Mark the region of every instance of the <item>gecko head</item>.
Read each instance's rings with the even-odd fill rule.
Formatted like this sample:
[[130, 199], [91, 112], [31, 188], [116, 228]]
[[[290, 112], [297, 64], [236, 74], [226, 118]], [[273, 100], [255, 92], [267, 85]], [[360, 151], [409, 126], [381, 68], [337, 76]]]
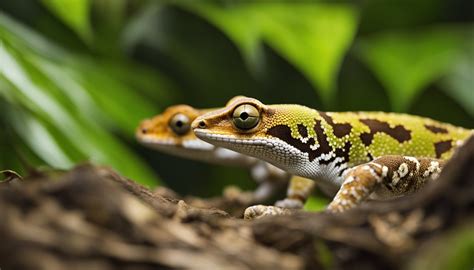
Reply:
[[193, 155], [200, 151], [209, 151], [215, 148], [213, 146], [197, 138], [192, 131], [191, 124], [195, 118], [204, 113], [204, 110], [199, 110], [187, 105], [176, 105], [167, 108], [160, 114], [150, 119], [142, 121], [136, 130], [136, 137], [139, 142], [144, 145], [167, 153], [178, 155]]
[[286, 169], [301, 161], [301, 157], [306, 154], [300, 151], [293, 145], [295, 140], [299, 140], [303, 136], [308, 137], [308, 131], [304, 134], [298, 134], [299, 127], [295, 120], [298, 120], [300, 124], [312, 128], [315, 122], [314, 114], [308, 113], [311, 109], [298, 105], [266, 105], [254, 98], [244, 97], [239, 96], [232, 99], [225, 108], [209, 112], [198, 117], [193, 121], [192, 126], [193, 130], [197, 137], [214, 145], [230, 149], [240, 153], [256, 157], [271, 163], [280, 168]]

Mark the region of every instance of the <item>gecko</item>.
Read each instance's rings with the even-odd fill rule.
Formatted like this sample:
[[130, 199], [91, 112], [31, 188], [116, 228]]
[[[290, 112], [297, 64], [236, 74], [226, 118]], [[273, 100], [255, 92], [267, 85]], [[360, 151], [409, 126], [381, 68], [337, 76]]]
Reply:
[[197, 138], [192, 131], [191, 126], [191, 122], [199, 116], [215, 109], [198, 109], [188, 105], [173, 105], [165, 109], [162, 113], [155, 116], [150, 119], [143, 120], [138, 126], [136, 130], [136, 138], [141, 144], [167, 154], [208, 163], [245, 168], [249, 169], [252, 177], [259, 185], [257, 189], [251, 194], [251, 198], [246, 198], [252, 202], [262, 202], [268, 199], [291, 180], [287, 193], [287, 197], [283, 200], [277, 201], [275, 205], [292, 208], [302, 208], [314, 187], [313, 182], [299, 177], [292, 177], [284, 171], [268, 163], [252, 157], [230, 150], [212, 145]]
[[[266, 105], [254, 98], [242, 97], [233, 100], [224, 108], [208, 112], [196, 118], [192, 125], [195, 135], [206, 142], [264, 160], [291, 174], [313, 179], [322, 190], [333, 198], [327, 207], [328, 212], [343, 212], [357, 206], [368, 199], [382, 200], [405, 195], [416, 191], [439, 175], [445, 163], [474, 131], [464, 128], [422, 117], [398, 113], [372, 112], [325, 112], [298, 105], [287, 104], [277, 105]], [[284, 208], [272, 206], [256, 205], [246, 209], [244, 217], [251, 218], [288, 213]]]

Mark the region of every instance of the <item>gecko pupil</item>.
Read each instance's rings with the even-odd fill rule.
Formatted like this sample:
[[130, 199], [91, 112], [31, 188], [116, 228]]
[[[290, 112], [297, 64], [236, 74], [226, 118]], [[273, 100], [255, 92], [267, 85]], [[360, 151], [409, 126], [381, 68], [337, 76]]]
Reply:
[[180, 128], [183, 126], [183, 122], [179, 120], [176, 122], [176, 126]]
[[243, 112], [240, 114], [240, 118], [243, 120], [246, 120], [249, 116], [247, 112]]

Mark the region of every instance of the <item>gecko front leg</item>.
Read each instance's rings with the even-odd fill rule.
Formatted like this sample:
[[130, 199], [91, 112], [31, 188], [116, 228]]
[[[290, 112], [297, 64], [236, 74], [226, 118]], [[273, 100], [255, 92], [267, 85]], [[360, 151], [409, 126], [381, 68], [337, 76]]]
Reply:
[[290, 181], [287, 191], [287, 195], [285, 199], [276, 202], [275, 205], [276, 206], [284, 208], [300, 209], [302, 208], [313, 191], [315, 186], [315, 182], [309, 179], [296, 176], [293, 176]]
[[287, 197], [283, 200], [277, 201], [274, 206], [261, 205], [257, 205], [251, 206], [246, 209], [244, 213], [244, 219], [253, 219], [260, 218], [266, 216], [280, 215], [291, 214], [295, 210], [302, 209], [306, 201], [312, 192], [315, 186], [315, 182], [312, 180], [296, 176], [293, 176], [290, 181], [287, 191]]
[[368, 163], [356, 166], [345, 174], [343, 184], [327, 209], [332, 212], [342, 212], [358, 205], [375, 192], [394, 196], [405, 194], [415, 191], [425, 185], [428, 180], [436, 178], [444, 165], [444, 161], [432, 158], [419, 158], [407, 156], [395, 155], [388, 155], [376, 159]]

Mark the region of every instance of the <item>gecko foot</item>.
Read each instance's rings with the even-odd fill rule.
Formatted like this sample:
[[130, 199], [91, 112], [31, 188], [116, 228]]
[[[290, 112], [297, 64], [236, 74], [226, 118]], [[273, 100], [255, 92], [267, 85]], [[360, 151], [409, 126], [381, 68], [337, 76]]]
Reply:
[[294, 212], [290, 209], [283, 208], [275, 206], [256, 205], [247, 208], [244, 213], [244, 219], [257, 219], [266, 216], [288, 215]]

